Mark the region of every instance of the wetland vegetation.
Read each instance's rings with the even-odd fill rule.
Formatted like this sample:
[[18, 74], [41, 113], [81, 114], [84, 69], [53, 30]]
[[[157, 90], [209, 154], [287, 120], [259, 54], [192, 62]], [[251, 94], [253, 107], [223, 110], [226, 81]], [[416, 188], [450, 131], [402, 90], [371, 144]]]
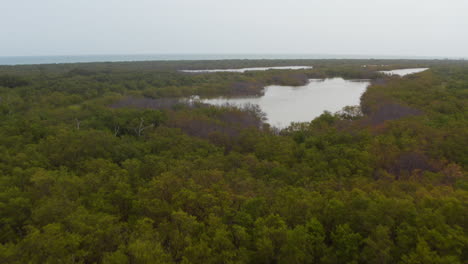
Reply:
[[[227, 60], [223, 61], [171, 61], [0, 66], [0, 258], [2, 263], [362, 263], [465, 263], [468, 258], [468, 183], [467, 179], [468, 157], [468, 63], [464, 61], [428, 60]], [[300, 92], [310, 79], [328, 79], [344, 87], [349, 80], [368, 79], [369, 85], [358, 101], [355, 97], [352, 106], [336, 109], [279, 129], [265, 122], [265, 113], [258, 107], [212, 106], [201, 101], [185, 102], [179, 99], [196, 95], [205, 98], [244, 96], [268, 96], [272, 86], [281, 95], [281, 85]], [[187, 73], [179, 70], [234, 69], [257, 67], [280, 67], [289, 65], [314, 66], [306, 69], [233, 72]], [[425, 71], [405, 76], [389, 75], [379, 72], [406, 68], [430, 68]], [[337, 92], [334, 96], [340, 100], [347, 93]], [[287, 112], [290, 106], [277, 105]]]

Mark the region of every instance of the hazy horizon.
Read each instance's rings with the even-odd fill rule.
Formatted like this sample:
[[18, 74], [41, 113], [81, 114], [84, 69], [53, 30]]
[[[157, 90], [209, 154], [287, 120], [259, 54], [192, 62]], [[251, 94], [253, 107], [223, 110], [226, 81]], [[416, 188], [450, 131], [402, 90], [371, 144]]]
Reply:
[[465, 60], [468, 58], [458, 57], [433, 57], [411, 56], [361, 55], [346, 55], [292, 54], [141, 54], [139, 55], [123, 54], [121, 55], [63, 55], [41, 56], [0, 56], [0, 65], [24, 65], [47, 64], [82, 63], [107, 62], [130, 62], [153, 61], [198, 61], [202, 60], [206, 61], [221, 60], [289, 60], [340, 59], [363, 60], [369, 59], [382, 60], [443, 60], [447, 59], [452, 60]]
[[0, 24], [5, 25], [3, 35], [6, 39], [0, 42], [0, 56], [73, 56], [132, 55], [215, 54], [323, 55], [464, 58], [468, 58], [468, 34], [463, 34], [462, 30], [468, 27], [468, 1], [456, 0], [442, 2], [434, 0], [394, 1], [364, 0], [351, 1], [337, 0], [324, 1], [310, 0], [294, 0], [286, 2], [277, 0], [240, 0], [233, 2], [222, 2], [211, 0], [190, 1], [186, 0], [164, 1], [137, 0], [133, 1], [111, 0], [92, 1], [50, 0], [39, 1], [18, 0], [3, 4], [3, 14], [0, 18]]
[[223, 53], [206, 53], [202, 52], [198, 53], [194, 52], [195, 53], [87, 53], [79, 54], [81, 53], [71, 54], [48, 54], [26, 55], [0, 55], [0, 57], [6, 58], [7, 57], [83, 57], [90, 56], [88, 57], [103, 56], [257, 56], [259, 57], [264, 56], [269, 57], [276, 56], [280, 59], [287, 56], [293, 57], [297, 56], [319, 57], [329, 57], [334, 58], [338, 57], [349, 58], [368, 58], [385, 59], [400, 58], [405, 59], [409, 58], [434, 59], [440, 59], [444, 58], [455, 59], [468, 59], [468, 55], [466, 56], [421, 55], [411, 55], [389, 54], [347, 54], [315, 53], [240, 53], [229, 52]]

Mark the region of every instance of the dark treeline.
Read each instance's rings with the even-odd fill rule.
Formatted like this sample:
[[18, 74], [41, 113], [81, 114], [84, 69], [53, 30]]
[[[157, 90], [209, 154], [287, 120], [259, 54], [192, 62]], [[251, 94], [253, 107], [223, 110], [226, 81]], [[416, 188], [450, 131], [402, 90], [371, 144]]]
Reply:
[[[468, 184], [467, 179], [468, 157], [468, 63], [460, 61], [321, 60], [260, 61], [225, 61], [149, 62], [13, 66], [0, 66], [0, 263], [361, 263], [465, 263], [468, 258]], [[337, 113], [324, 112], [319, 118], [279, 130], [264, 123], [264, 114], [255, 106], [243, 108], [210, 106], [199, 103], [180, 103], [176, 98], [197, 95], [203, 96], [261, 94], [263, 86], [271, 84], [301, 85], [309, 78], [341, 77], [349, 79], [372, 79], [372, 84], [362, 97], [361, 106], [350, 106]], [[232, 68], [289, 65], [312, 65], [310, 70], [273, 70], [264, 72], [191, 74], [177, 72], [183, 69]], [[402, 67], [431, 67], [428, 71], [404, 77], [386, 76], [376, 71]]]
[[71, 71], [92, 74], [98, 72], [133, 72], [137, 71], [142, 72], [167, 71], [209, 69], [222, 69], [237, 68], [260, 67], [289, 66], [313, 66], [317, 67], [336, 66], [341, 67], [345, 65], [352, 65], [357, 66], [368, 65], [372, 67], [379, 66], [379, 67], [388, 68], [403, 66], [408, 67], [415, 67], [431, 65], [435, 64], [440, 65], [464, 64], [464, 61], [424, 60], [382, 60], [378, 59], [370, 60], [332, 60], [328, 59], [324, 60], [302, 59], [296, 60], [209, 60], [189, 61], [185, 60], [181, 61], [150, 61], [128, 62], [112, 62], [90, 63], [49, 64], [12, 66], [0, 66], [0, 72], [5, 72], [9, 73], [13, 72], [26, 74], [50, 72], [65, 74]]

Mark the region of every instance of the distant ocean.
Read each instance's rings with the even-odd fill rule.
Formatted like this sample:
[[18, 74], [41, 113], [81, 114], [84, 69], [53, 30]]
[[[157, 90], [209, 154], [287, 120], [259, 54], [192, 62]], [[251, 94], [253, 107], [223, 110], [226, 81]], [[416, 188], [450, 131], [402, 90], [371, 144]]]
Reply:
[[[59, 56], [0, 56], [0, 65], [13, 65], [36, 64], [51, 64], [74, 63], [99, 62], [111, 62], [134, 61], [163, 61], [186, 60], [215, 60], [238, 59], [317, 59], [448, 59], [443, 57], [407, 57], [403, 56], [365, 55], [324, 55], [302, 54], [147, 54], [145, 55], [142, 54], [138, 55], [81, 55]], [[450, 58], [453, 59], [461, 59], [459, 58]]]

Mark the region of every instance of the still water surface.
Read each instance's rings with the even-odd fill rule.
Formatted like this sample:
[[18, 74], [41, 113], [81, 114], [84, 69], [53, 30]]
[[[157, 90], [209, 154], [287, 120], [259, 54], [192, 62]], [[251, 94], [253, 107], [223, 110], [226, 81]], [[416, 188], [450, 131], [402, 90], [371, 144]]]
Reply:
[[230, 104], [242, 107], [247, 104], [253, 104], [258, 105], [267, 116], [267, 122], [272, 125], [281, 128], [287, 127], [292, 122], [308, 122], [319, 116], [326, 110], [332, 112], [340, 111], [344, 106], [353, 105], [358, 105], [360, 102], [360, 97], [369, 84], [369, 80], [345, 80], [341, 78], [334, 78], [332, 79], [311, 79], [307, 85], [301, 86], [282, 86], [274, 85], [265, 87], [264, 95], [256, 97], [225, 98], [201, 99], [202, 102], [214, 105], [219, 105]]
[[422, 72], [428, 69], [429, 68], [412, 68], [408, 69], [401, 69], [386, 71], [379, 71], [381, 72], [390, 75], [396, 75], [403, 76], [416, 73]]
[[255, 67], [249, 68], [229, 69], [217, 69], [197, 70], [181, 70], [181, 72], [194, 73], [206, 73], [225, 72], [234, 72], [243, 73], [247, 71], [256, 71], [277, 70], [291, 70], [308, 69], [312, 69], [312, 67], [310, 66], [279, 66], [277, 67]]

